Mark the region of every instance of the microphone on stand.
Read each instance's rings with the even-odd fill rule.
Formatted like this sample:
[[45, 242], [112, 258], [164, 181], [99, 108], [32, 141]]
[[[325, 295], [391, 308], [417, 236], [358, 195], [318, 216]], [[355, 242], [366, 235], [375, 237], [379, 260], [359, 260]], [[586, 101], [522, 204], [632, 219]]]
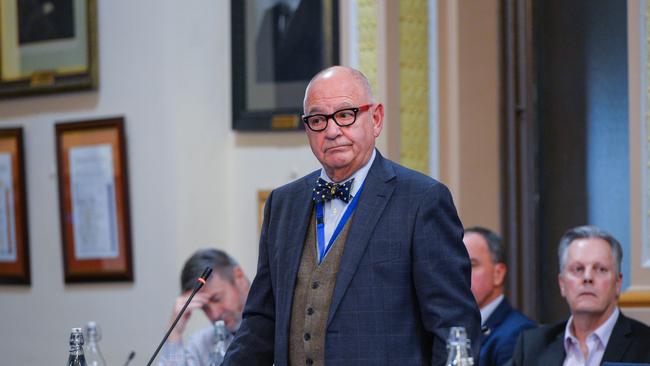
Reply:
[[197, 283], [191, 294], [184, 305], [176, 318], [168, 330], [160, 343], [151, 358], [147, 364], [147, 366], [150, 366], [156, 357], [158, 353], [181, 317], [194, 296], [201, 288], [206, 282], [210, 275], [212, 271], [212, 267], [206, 267], [201, 276], [197, 279]]
[[135, 355], [135, 351], [131, 351], [127, 358], [126, 362], [125, 362], [124, 366], [128, 366], [130, 362], [134, 359]]

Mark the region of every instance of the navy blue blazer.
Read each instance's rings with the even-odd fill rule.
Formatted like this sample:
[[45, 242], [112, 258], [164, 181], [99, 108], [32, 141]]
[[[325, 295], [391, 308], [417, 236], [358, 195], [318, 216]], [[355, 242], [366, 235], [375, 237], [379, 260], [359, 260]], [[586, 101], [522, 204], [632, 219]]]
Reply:
[[[517, 342], [513, 356], [511, 366], [561, 366], [566, 355], [564, 347], [564, 334], [567, 320], [556, 324], [522, 332]], [[644, 324], [625, 316], [621, 313], [618, 318], [606, 347], [601, 363], [608, 362], [650, 362], [650, 328]]]
[[483, 332], [481, 336], [481, 346], [478, 366], [501, 366], [511, 359], [517, 339], [521, 331], [537, 327], [536, 323], [515, 309], [510, 305], [508, 299], [504, 298], [494, 311], [488, 318], [485, 323]]
[[[396, 365], [405, 366], [444, 365], [447, 353], [446, 340], [450, 327], [460, 325], [467, 329], [476, 358], [479, 346], [480, 314], [470, 290], [470, 261], [462, 241], [463, 231], [448, 188], [431, 178], [385, 159], [378, 153], [369, 171], [351, 223], [333, 294], [325, 331], [325, 359], [327, 365]], [[245, 366], [268, 365], [284, 366], [288, 364], [288, 341], [293, 294], [308, 223], [313, 209], [312, 190], [320, 171], [315, 172], [273, 191], [267, 199], [260, 241], [257, 273], [250, 290], [241, 325], [227, 353], [224, 364]], [[304, 365], [305, 360], [292, 360]]]

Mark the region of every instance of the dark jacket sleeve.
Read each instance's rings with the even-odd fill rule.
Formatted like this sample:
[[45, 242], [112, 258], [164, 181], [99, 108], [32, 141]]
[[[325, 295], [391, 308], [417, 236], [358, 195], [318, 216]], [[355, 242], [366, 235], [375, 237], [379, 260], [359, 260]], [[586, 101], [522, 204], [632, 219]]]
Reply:
[[274, 354], [275, 308], [275, 303], [273, 294], [267, 242], [268, 228], [272, 203], [273, 191], [267, 199], [264, 211], [264, 219], [260, 238], [259, 251], [259, 258], [256, 275], [251, 287], [243, 314], [242, 322], [233, 341], [229, 347], [223, 365], [227, 366], [264, 366], [273, 364]]
[[447, 357], [446, 341], [451, 327], [464, 326], [471, 343], [474, 360], [478, 361], [480, 333], [480, 314], [470, 288], [470, 275], [471, 267], [468, 255], [462, 241], [463, 229], [455, 209], [450, 192], [443, 184], [437, 183], [427, 189], [417, 211], [412, 245], [413, 257], [413, 279], [423, 322], [425, 329], [433, 335], [432, 344], [432, 365], [444, 365]]
[[515, 346], [511, 361], [505, 365], [514, 366], [523, 366], [524, 352], [525, 337], [526, 331], [520, 333]]
[[513, 318], [506, 324], [501, 325], [504, 326], [508, 326], [507, 331], [502, 334], [502, 336], [497, 339], [497, 342], [492, 350], [492, 358], [490, 364], [499, 365], [504, 365], [511, 359], [519, 336], [524, 330], [537, 328], [535, 323], [528, 319], [523, 317], [524, 316], [520, 314], [518, 318]]

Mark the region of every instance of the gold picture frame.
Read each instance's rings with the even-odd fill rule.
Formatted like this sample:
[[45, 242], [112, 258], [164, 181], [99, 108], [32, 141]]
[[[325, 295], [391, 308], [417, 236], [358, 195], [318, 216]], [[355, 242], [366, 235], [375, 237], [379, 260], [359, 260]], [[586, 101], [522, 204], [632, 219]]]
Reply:
[[23, 146], [23, 128], [2, 128], [0, 132], [0, 232], [0, 284], [6, 284], [27, 285], [31, 284], [29, 250], [27, 214], [27, 208]]
[[129, 205], [128, 172], [124, 130], [124, 119], [120, 117], [78, 122], [56, 123], [56, 138], [61, 232], [65, 283], [80, 282], [133, 281], [133, 273]]
[[0, 0], [0, 98], [6, 98], [37, 94], [51, 93], [87, 89], [96, 89], [98, 85], [97, 32], [96, 0], [20, 0], [16, 1]]

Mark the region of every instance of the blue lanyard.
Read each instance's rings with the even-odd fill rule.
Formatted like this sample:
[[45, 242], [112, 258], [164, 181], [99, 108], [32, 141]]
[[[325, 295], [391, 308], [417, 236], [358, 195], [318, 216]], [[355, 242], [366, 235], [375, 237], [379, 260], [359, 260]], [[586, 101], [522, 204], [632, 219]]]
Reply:
[[334, 242], [340, 233], [358, 204], [358, 200], [362, 191], [365, 181], [364, 181], [348, 206], [328, 243], [325, 248], [324, 229], [324, 210], [322, 201], [316, 204], [317, 239], [318, 263], [320, 264], [331, 248]]

